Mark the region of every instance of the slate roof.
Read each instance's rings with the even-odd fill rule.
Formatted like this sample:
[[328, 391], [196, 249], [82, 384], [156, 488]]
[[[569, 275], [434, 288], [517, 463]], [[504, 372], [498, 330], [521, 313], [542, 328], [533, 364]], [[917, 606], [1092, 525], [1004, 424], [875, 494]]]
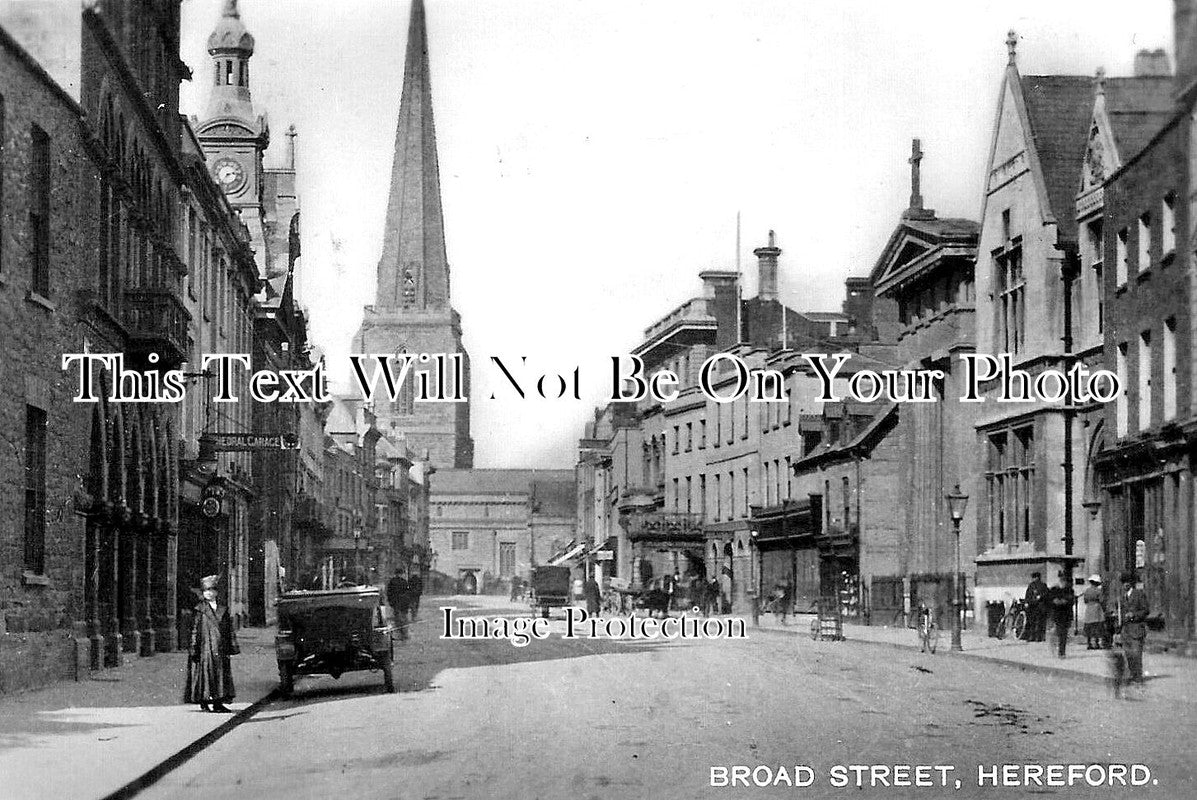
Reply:
[[1087, 76], [1031, 75], [1022, 77], [1022, 89], [1036, 150], [1038, 154], [1046, 187], [1050, 209], [1055, 218], [1059, 232], [1067, 239], [1076, 239], [1075, 203], [1094, 105], [1094, 78]]
[[563, 470], [537, 469], [438, 469], [431, 477], [431, 492], [435, 494], [496, 494], [501, 495], [528, 494], [533, 482], [569, 483], [572, 488], [574, 481], [574, 471], [570, 469]]
[[1107, 78], [1104, 83], [1106, 111], [1122, 163], [1126, 163], [1141, 151], [1172, 117], [1176, 110], [1173, 97], [1174, 79], [1170, 76]]

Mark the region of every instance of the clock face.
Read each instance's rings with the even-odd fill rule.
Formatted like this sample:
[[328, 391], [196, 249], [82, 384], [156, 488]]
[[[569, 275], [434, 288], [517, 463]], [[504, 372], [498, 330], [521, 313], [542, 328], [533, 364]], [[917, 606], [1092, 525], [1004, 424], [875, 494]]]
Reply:
[[223, 158], [213, 164], [212, 171], [215, 178], [223, 190], [228, 194], [239, 190], [246, 184], [244, 167], [238, 161], [228, 158]]

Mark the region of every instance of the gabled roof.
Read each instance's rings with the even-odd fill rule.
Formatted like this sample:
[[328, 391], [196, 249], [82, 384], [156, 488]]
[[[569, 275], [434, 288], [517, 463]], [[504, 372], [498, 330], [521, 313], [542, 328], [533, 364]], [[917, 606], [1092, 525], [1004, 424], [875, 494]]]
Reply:
[[575, 477], [572, 469], [562, 470], [540, 469], [439, 469], [432, 474], [431, 491], [435, 494], [454, 494], [463, 495], [486, 494], [511, 495], [529, 495], [535, 482], [539, 496], [541, 482], [563, 483], [567, 482], [572, 486]]
[[1172, 117], [1176, 110], [1173, 96], [1174, 78], [1167, 76], [1156, 76], [1108, 78], [1104, 79], [1105, 110], [1118, 151], [1119, 163], [1125, 163], [1141, 151]]
[[883, 439], [897, 421], [897, 403], [889, 403], [873, 417], [871, 421], [854, 437], [846, 443], [823, 443], [806, 456], [794, 462], [793, 468], [810, 467], [830, 461], [837, 461], [857, 455], [867, 454]]
[[914, 218], [904, 215], [882, 251], [870, 275], [870, 280], [878, 294], [885, 294], [924, 275], [935, 268], [943, 258], [952, 256], [975, 257], [980, 225], [975, 221], [959, 218]]
[[1058, 230], [1066, 239], [1076, 239], [1075, 201], [1078, 181], [1084, 158], [1093, 109], [1094, 79], [1088, 76], [1048, 75], [1021, 76], [1020, 85], [1030, 128], [1029, 132], [1040, 167], [1049, 205], [1047, 211], [1054, 217]]

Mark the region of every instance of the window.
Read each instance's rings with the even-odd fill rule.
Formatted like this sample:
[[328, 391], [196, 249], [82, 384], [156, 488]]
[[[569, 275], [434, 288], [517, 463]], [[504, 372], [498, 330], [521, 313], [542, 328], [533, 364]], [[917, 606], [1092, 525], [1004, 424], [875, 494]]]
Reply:
[[1170, 318], [1165, 321], [1163, 348], [1164, 409], [1163, 416], [1165, 420], [1173, 420], [1177, 414], [1177, 377], [1176, 354], [1176, 318]]
[[693, 422], [687, 422], [686, 425], [685, 452], [691, 452], [693, 448]]
[[729, 508], [728, 519], [734, 519], [736, 514], [735, 507], [735, 475], [734, 471], [729, 471], [728, 476], [729, 502]]
[[1176, 240], [1176, 224], [1175, 215], [1176, 193], [1169, 193], [1164, 197], [1162, 209], [1161, 226], [1161, 261], [1174, 253]]
[[1015, 243], [995, 254], [995, 265], [997, 276], [998, 300], [997, 315], [998, 343], [1004, 352], [1016, 355], [1023, 351], [1025, 344], [1025, 279], [1022, 268], [1021, 251], [1021, 244]]
[[1102, 224], [1100, 220], [1090, 223], [1087, 227], [1087, 235], [1093, 283], [1095, 289], [1096, 331], [1098, 335], [1104, 333], [1104, 273], [1103, 269], [1104, 249], [1104, 240], [1102, 230]]
[[692, 514], [692, 479], [690, 475], [685, 478], [686, 506], [686, 514]]
[[673, 433], [673, 448], [672, 453], [676, 455], [680, 450], [680, 426], [674, 426]]
[[699, 449], [705, 449], [707, 442], [707, 422], [705, 418], [699, 421], [700, 430]]
[[1140, 335], [1138, 358], [1138, 426], [1139, 430], [1144, 430], [1150, 427], [1151, 421], [1152, 388], [1151, 375], [1152, 366], [1151, 349], [1151, 331], [1144, 331]]
[[764, 505], [768, 506], [772, 505], [772, 499], [770, 479], [770, 463], [764, 462], [763, 479], [765, 486], [765, 500]]
[[1116, 243], [1116, 287], [1123, 287], [1127, 283], [1129, 271], [1128, 256], [1128, 230], [1125, 228], [1118, 232]]
[[1035, 474], [1033, 426], [1025, 426], [1020, 428], [989, 434], [987, 448], [986, 496], [989, 519], [989, 537], [991, 546], [1030, 541], [1031, 521], [1031, 507]]
[[499, 573], [500, 577], [511, 577], [515, 572], [516, 546], [514, 542], [499, 542]]
[[469, 549], [469, 532], [454, 531], [451, 535], [451, 549], [455, 551]]
[[747, 517], [749, 513], [750, 496], [749, 489], [749, 468], [743, 468], [743, 509], [742, 516]]
[[728, 409], [728, 433], [727, 444], [733, 444], [735, 440], [735, 400], [731, 403], [726, 404]]
[[786, 500], [792, 499], [792, 483], [791, 479], [792, 475], [791, 457], [786, 455], [785, 460], [786, 482]]
[[841, 480], [841, 485], [843, 512], [842, 522], [844, 532], [847, 533], [850, 529], [851, 512], [850, 493], [850, 482], [848, 477], [844, 476]]
[[33, 292], [49, 297], [50, 275], [49, 255], [50, 243], [50, 231], [51, 163], [50, 140], [48, 134], [35, 124], [32, 128], [30, 222], [32, 277], [31, 285]]
[[741, 435], [741, 439], [747, 439], [749, 434], [749, 413], [750, 409], [747, 395], [745, 395], [742, 400], [743, 408], [743, 422]]
[[679, 478], [672, 478], [673, 509], [675, 513], [679, 511], [680, 500], [679, 491]]
[[707, 501], [706, 492], [707, 488], [706, 483], [706, 474], [699, 474], [699, 511], [705, 521], [707, 510]]
[[721, 477], [718, 473], [714, 477], [715, 520], [717, 521], [721, 519], [722, 515]]
[[1138, 248], [1137, 269], [1140, 273], [1150, 268], [1151, 264], [1150, 251], [1151, 242], [1152, 222], [1150, 213], [1140, 216], [1138, 223]]
[[27, 571], [40, 575], [45, 573], [46, 472], [46, 439], [47, 415], [44, 410], [31, 406], [26, 406], [25, 457], [25, 513], [24, 566]]
[[1128, 411], [1126, 395], [1127, 379], [1127, 364], [1128, 346], [1125, 342], [1117, 345], [1116, 356], [1116, 374], [1122, 389], [1117, 395], [1115, 403], [1116, 425], [1116, 432], [1119, 437], [1125, 436], [1128, 431]]

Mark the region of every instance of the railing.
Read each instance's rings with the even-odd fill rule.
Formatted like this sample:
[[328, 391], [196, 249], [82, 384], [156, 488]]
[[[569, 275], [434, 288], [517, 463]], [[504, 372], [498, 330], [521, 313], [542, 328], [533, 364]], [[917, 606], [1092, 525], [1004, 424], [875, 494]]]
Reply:
[[678, 322], [686, 319], [705, 320], [711, 317], [708, 298], [693, 298], [680, 306], [650, 326], [645, 331], [645, 339], [651, 339]]
[[156, 364], [160, 367], [174, 367], [187, 358], [188, 325], [190, 316], [181, 299], [172, 292], [164, 289], [137, 289], [126, 291], [124, 295], [124, 319], [135, 353], [147, 355], [151, 352], [157, 353], [160, 359]]

